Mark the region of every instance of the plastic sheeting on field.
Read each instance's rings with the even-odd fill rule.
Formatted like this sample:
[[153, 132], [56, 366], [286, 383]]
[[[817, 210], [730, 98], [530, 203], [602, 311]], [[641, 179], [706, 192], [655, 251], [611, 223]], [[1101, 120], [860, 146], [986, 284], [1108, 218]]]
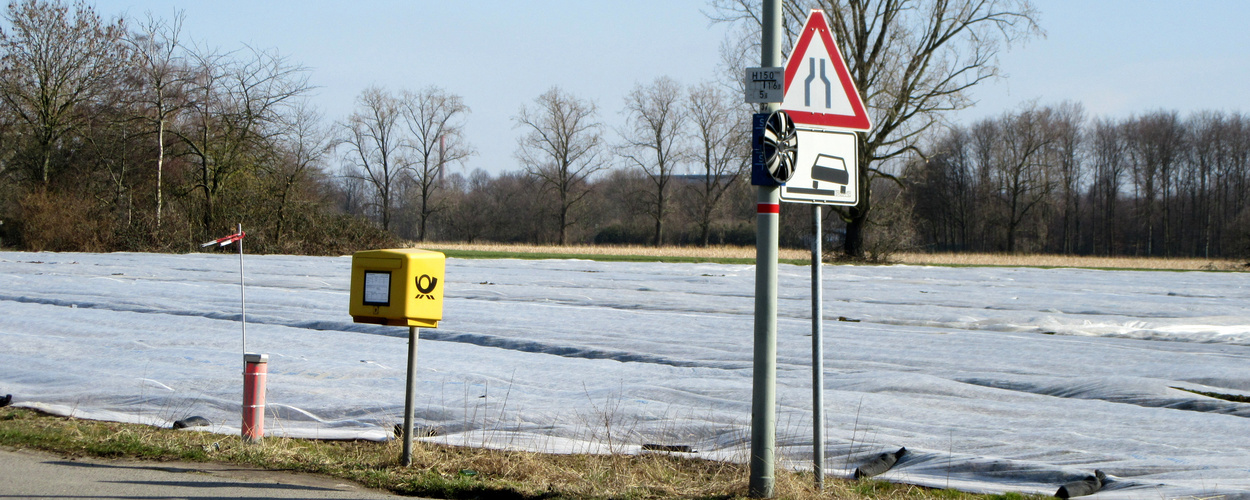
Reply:
[[[1250, 493], [1250, 406], [1189, 391], [1250, 396], [1250, 276], [1236, 273], [1107, 271], [1064, 269], [829, 266], [825, 274], [826, 464], [833, 473], [848, 477], [861, 461], [905, 446], [908, 452], [883, 479], [979, 491], [1052, 492], [1099, 469], [1108, 474], [1100, 499]], [[738, 265], [448, 259], [445, 318], [438, 329], [420, 331], [416, 422], [439, 442], [557, 452], [639, 452], [643, 443], [691, 446], [704, 458], [745, 461], [749, 450], [754, 268]], [[237, 256], [226, 254], [69, 254], [0, 252], [0, 393], [14, 393], [17, 404], [81, 417], [166, 425], [191, 415], [208, 417], [217, 432], [238, 433], [242, 385]], [[267, 432], [298, 437], [387, 439], [402, 417], [407, 329], [353, 324], [346, 310], [350, 258], [251, 256], [247, 257], [248, 350], [270, 354]], [[806, 468], [811, 448], [809, 269], [781, 265], [778, 370], [778, 451], [791, 467]]]

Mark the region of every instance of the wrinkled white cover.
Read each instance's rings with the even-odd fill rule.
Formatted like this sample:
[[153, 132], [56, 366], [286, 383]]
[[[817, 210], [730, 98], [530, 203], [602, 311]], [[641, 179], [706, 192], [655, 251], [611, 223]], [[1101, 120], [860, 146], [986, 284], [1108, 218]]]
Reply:
[[[1054, 492], [1060, 485], [1101, 469], [1111, 477], [1101, 499], [1250, 493], [1250, 405], [1200, 396], [1172, 388], [1250, 395], [1250, 276], [1238, 273], [1105, 271], [1062, 269], [830, 266], [825, 269], [827, 464], [834, 474], [848, 475], [860, 461], [905, 445], [909, 453], [884, 479], [980, 491]], [[745, 461], [749, 449], [754, 266], [735, 265], [448, 259], [445, 317], [439, 329], [420, 331], [416, 423], [437, 432], [434, 442], [555, 452], [639, 452], [642, 443], [691, 445], [701, 457]], [[0, 252], [0, 394], [13, 393], [17, 404], [74, 416], [165, 425], [194, 414], [210, 419], [216, 432], [238, 433], [242, 386], [237, 255], [73, 254]], [[347, 310], [350, 257], [247, 256], [248, 351], [269, 354], [267, 434], [302, 437], [387, 439], [403, 408], [407, 329], [353, 324]], [[809, 468], [811, 448], [810, 268], [780, 265], [777, 446], [789, 466]]]

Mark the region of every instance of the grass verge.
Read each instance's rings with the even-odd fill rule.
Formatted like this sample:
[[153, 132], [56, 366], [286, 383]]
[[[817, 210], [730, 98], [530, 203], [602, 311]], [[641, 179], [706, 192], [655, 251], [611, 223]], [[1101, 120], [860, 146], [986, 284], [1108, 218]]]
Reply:
[[[147, 426], [56, 417], [23, 408], [0, 408], [0, 445], [43, 450], [73, 456], [195, 462], [219, 462], [260, 468], [323, 474], [402, 494], [454, 499], [483, 498], [534, 499], [584, 498], [602, 499], [695, 498], [726, 499], [743, 497], [747, 489], [748, 468], [742, 465], [673, 456], [661, 453], [640, 455], [558, 455], [444, 446], [418, 442], [414, 447], [412, 467], [399, 467], [400, 442], [332, 441], [267, 438], [260, 444], [246, 444], [237, 436], [164, 429]], [[777, 497], [789, 499], [1031, 499], [1048, 497], [1013, 494], [986, 496], [877, 481], [828, 480], [822, 493], [811, 487], [811, 475], [777, 470]]]

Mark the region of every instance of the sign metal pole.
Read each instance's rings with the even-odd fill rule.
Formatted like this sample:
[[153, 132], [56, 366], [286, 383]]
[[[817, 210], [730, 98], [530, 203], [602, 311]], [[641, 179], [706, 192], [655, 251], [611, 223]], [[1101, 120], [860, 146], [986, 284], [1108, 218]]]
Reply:
[[[752, 498], [772, 498], [775, 494], [775, 410], [778, 236], [780, 202], [779, 188], [775, 186], [757, 186], [757, 236], [754, 343], [753, 354], [753, 382], [749, 494]], [[764, 0], [762, 17], [761, 66], [768, 67], [779, 66], [781, 61], [781, 31], [782, 9], [781, 0]], [[765, 105], [768, 112], [779, 110], [780, 104], [770, 103]]]
[[[778, 199], [789, 202], [813, 204], [812, 282], [813, 469], [816, 488], [823, 489], [825, 470], [824, 458], [823, 347], [822, 204], [849, 206], [858, 205], [860, 188], [857, 136], [853, 131], [870, 131], [871, 125], [865, 106], [831, 32], [823, 10], [811, 9], [785, 66], [782, 103], [774, 109], [782, 108], [798, 126], [794, 172], [779, 189]], [[762, 48], [765, 67], [775, 57], [779, 57], [778, 34], [780, 25], [779, 0], [764, 0]], [[760, 384], [760, 296], [757, 290], [757, 330], [756, 387]], [[748, 75], [748, 86], [768, 75], [760, 68], [760, 72]], [[770, 318], [775, 333], [775, 287]], [[762, 221], [758, 241], [765, 240]], [[756, 494], [753, 468], [752, 495]], [[770, 241], [775, 245], [777, 235], [773, 233]], [[832, 78], [825, 69], [832, 65]], [[769, 392], [767, 404], [773, 404]], [[748, 101], [756, 96], [748, 93]]]
[[[246, 306], [244, 280], [243, 238], [240, 237], [237, 241], [239, 253], [240, 273], [241, 316], [242, 342], [243, 353], [247, 354], [246, 341]], [[242, 236], [243, 230], [240, 222], [237, 226], [237, 234]]]
[[823, 376], [823, 299], [822, 205], [815, 204], [813, 208], [813, 219], [814, 237], [812, 245], [812, 358], [813, 392], [813, 467], [815, 486], [819, 491], [824, 489], [824, 417], [823, 394], [824, 385]]

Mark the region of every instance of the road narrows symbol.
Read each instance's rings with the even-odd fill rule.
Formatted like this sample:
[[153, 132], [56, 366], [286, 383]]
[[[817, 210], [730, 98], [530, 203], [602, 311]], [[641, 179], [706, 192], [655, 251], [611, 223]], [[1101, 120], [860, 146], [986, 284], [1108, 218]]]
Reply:
[[[827, 78], [825, 60], [824, 58], [820, 58], [820, 69], [819, 73], [821, 82], [824, 84], [825, 94], [825, 109], [832, 109], [832, 104], [831, 81]], [[816, 77], [816, 58], [809, 58], [809, 74], [805, 81], [804, 102], [804, 106], [811, 107], [811, 85]]]

